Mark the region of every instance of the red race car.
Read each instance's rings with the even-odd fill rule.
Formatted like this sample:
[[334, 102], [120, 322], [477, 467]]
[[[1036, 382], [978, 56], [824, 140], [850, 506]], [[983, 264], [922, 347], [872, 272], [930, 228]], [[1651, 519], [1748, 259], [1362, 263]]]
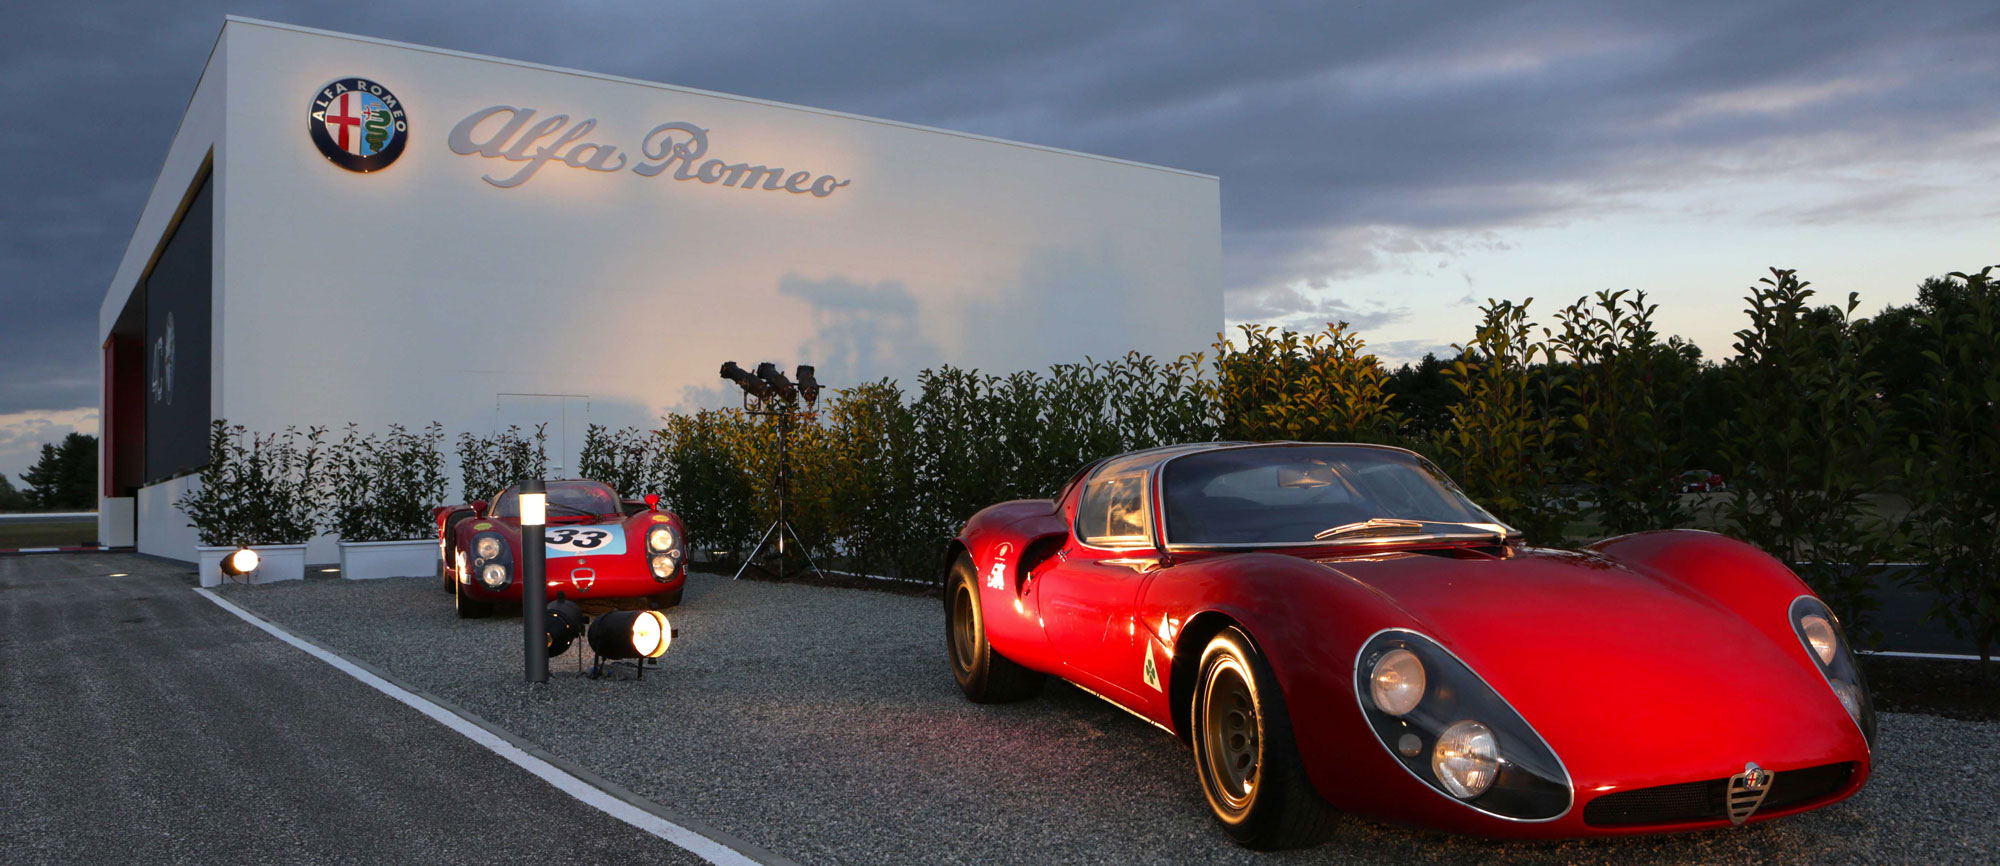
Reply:
[[[658, 509], [655, 495], [641, 501], [621, 500], [609, 486], [593, 480], [547, 481], [546, 576], [548, 598], [563, 596], [576, 601], [645, 598], [657, 609], [679, 604], [685, 587], [685, 531], [678, 516]], [[521, 533], [518, 488], [510, 485], [489, 500], [434, 509], [433, 517], [438, 527], [443, 588], [454, 595], [460, 618], [489, 617], [496, 602], [521, 602], [520, 568]]]
[[1336, 810], [1487, 837], [1578, 837], [1723, 827], [1811, 810], [1851, 796], [1869, 776], [1876, 717], [1851, 649], [1831, 611], [1783, 564], [1747, 545], [1703, 531], [1658, 531], [1613, 538], [1577, 552], [1534, 548], [1471, 501], [1425, 458], [1403, 449], [1362, 445], [1205, 443], [1135, 452], [1087, 466], [1054, 499], [1005, 502], [975, 514], [946, 552], [945, 599], [951, 668], [966, 697], [981, 703], [1030, 697], [1048, 674], [1064, 678], [1190, 743], [1212, 814], [1236, 841], [1261, 848], [1307, 845], [1330, 831]]

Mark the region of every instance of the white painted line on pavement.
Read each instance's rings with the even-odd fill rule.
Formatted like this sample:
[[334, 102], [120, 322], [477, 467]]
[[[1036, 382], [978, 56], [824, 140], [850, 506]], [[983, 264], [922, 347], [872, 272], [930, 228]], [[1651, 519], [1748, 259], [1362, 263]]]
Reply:
[[429, 700], [411, 692], [229, 602], [203, 587], [193, 590], [248, 623], [305, 652], [427, 716], [533, 774], [576, 799], [615, 818], [669, 842], [716, 866], [766, 866], [763, 862], [721, 842], [652, 813], [608, 793]]
[[1866, 655], [1907, 658], [1918, 658], [1952, 660], [1981, 661], [1980, 657], [1976, 655], [1958, 654], [1862, 650], [1861, 654]]

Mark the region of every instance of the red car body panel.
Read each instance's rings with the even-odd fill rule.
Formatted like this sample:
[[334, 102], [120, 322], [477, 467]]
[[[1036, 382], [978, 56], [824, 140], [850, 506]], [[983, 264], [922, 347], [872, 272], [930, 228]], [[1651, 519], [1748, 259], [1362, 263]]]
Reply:
[[[1610, 539], [1580, 553], [1504, 545], [1428, 544], [1361, 551], [1332, 546], [1222, 552], [1094, 549], [1069, 532], [1078, 483], [1061, 499], [1000, 503], [972, 517], [952, 549], [968, 553], [976, 571], [987, 639], [997, 652], [1024, 666], [1068, 680], [1185, 739], [1197, 655], [1225, 622], [1240, 626], [1257, 646], [1283, 691], [1303, 764], [1321, 797], [1343, 811], [1481, 836], [1539, 838], [1651, 833], [1731, 825], [1727, 820], [1603, 827], [1584, 823], [1584, 809], [1593, 798], [1631, 789], [1728, 778], [1752, 762], [1778, 772], [1854, 761], [1847, 783], [1817, 799], [1754, 813], [1754, 822], [1822, 806], [1854, 794], [1870, 775], [1870, 745], [1792, 629], [1789, 605], [1810, 590], [1787, 568], [1751, 546], [1703, 531], [1661, 531]], [[1556, 754], [1570, 778], [1571, 807], [1553, 819], [1529, 821], [1491, 815], [1422, 783], [1389, 753], [1368, 726], [1355, 683], [1364, 642], [1387, 628], [1417, 632], [1457, 656], [1514, 708]], [[1155, 472], [1153, 526], [1161, 525]]]
[[[644, 535], [655, 525], [668, 525], [683, 545], [686, 532], [678, 515], [649, 508], [629, 515], [605, 514], [588, 517], [550, 513], [544, 536], [565, 528], [617, 529], [623, 535], [623, 551], [612, 555], [546, 556], [546, 598], [565, 597], [576, 601], [629, 599], [669, 593], [684, 586], [686, 574], [685, 556], [667, 581], [656, 580], [649, 565]], [[439, 526], [441, 554], [446, 575], [469, 597], [481, 601], [519, 603], [524, 595], [520, 579], [521, 529], [519, 517], [491, 517], [494, 506], [454, 523], [448, 521], [453, 512], [470, 507], [461, 505], [437, 509], [434, 513]], [[499, 591], [489, 589], [469, 574], [461, 574], [456, 554], [468, 550], [474, 536], [488, 531], [500, 534], [511, 551], [513, 579]]]

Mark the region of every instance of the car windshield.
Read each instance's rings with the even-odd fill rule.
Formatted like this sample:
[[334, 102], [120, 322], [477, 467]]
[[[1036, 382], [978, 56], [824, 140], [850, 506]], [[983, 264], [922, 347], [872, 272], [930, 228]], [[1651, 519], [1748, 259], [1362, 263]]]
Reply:
[[[548, 510], [552, 516], [620, 514], [618, 499], [611, 489], [603, 484], [592, 481], [551, 481], [546, 484]], [[502, 518], [516, 518], [520, 517], [518, 487], [511, 486], [503, 490], [492, 516]]]
[[1173, 544], [1276, 544], [1326, 542], [1350, 539], [1505, 532], [1493, 517], [1471, 501], [1428, 462], [1408, 452], [1360, 446], [1288, 445], [1215, 450], [1177, 457], [1165, 465], [1162, 481], [1167, 540]]

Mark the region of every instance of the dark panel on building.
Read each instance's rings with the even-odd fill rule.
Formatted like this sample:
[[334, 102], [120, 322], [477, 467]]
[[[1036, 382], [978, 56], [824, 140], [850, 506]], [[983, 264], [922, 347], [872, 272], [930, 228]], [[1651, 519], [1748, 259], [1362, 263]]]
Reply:
[[103, 494], [108, 497], [131, 497], [142, 480], [144, 469], [144, 409], [146, 402], [145, 354], [143, 336], [137, 333], [126, 334], [115, 331], [105, 344], [105, 394], [100, 451], [103, 461]]
[[196, 470], [207, 463], [211, 399], [210, 391], [213, 270], [213, 222], [212, 179], [205, 180], [140, 288], [145, 298], [145, 481], [150, 484]]

